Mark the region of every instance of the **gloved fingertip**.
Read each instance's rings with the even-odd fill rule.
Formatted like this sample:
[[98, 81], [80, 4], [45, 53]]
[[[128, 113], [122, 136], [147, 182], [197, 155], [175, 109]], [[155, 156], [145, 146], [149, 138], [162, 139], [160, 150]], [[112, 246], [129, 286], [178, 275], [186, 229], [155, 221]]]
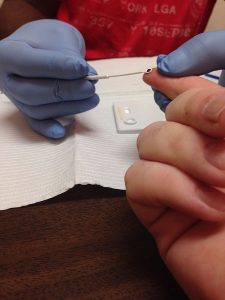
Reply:
[[167, 107], [170, 102], [170, 100], [163, 94], [156, 90], [155, 90], [154, 94], [154, 98], [156, 103], [163, 112], [165, 112], [165, 111]]
[[45, 130], [41, 133], [45, 136], [49, 138], [56, 139], [60, 139], [64, 137], [66, 133], [65, 128], [61, 125], [55, 125], [45, 129]]
[[64, 137], [66, 133], [66, 131], [65, 129], [58, 121], [54, 120], [44, 120], [42, 121], [30, 118], [30, 117], [25, 116], [26, 119], [31, 128], [36, 132], [48, 138], [55, 139], [60, 139]]
[[93, 107], [95, 107], [99, 104], [100, 100], [99, 96], [96, 94], [95, 94], [93, 98]]
[[[97, 71], [90, 65], [87, 66], [89, 66], [88, 75], [87, 73], [88, 76], [97, 75]], [[92, 80], [92, 83], [95, 84], [99, 81], [97, 80]]]
[[69, 77], [67, 78], [73, 79], [82, 78], [82, 77], [87, 75], [88, 73], [89, 68], [87, 63], [83, 58], [79, 57], [80, 58], [74, 57], [69, 57], [65, 59], [64, 64], [64, 71]]
[[157, 60], [157, 65], [168, 55], [163, 54], [159, 54], [161, 55], [158, 55]]
[[225, 70], [223, 70], [220, 76], [219, 81], [218, 83], [220, 83], [218, 84], [224, 87], [225, 87]]
[[167, 107], [169, 103], [165, 103], [167, 104], [161, 104], [161, 106], [159, 106], [160, 110], [165, 113]]
[[97, 75], [97, 71], [90, 65], [88, 63], [88, 75]]
[[84, 104], [83, 102], [82, 112], [84, 112], [90, 110], [94, 108], [99, 104], [100, 100], [99, 96], [96, 94], [90, 98], [89, 99], [87, 102], [86, 100]]
[[165, 74], [166, 74], [166, 75], [171, 73], [171, 66], [169, 65], [167, 60], [166, 57], [165, 58], [160, 60], [157, 64], [157, 68], [160, 73]]

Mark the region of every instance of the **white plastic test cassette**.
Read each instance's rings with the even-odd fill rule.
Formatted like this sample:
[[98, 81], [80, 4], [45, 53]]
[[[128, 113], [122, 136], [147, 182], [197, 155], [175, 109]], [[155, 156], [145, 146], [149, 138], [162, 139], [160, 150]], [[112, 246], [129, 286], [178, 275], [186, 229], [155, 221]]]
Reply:
[[113, 104], [113, 109], [115, 120], [117, 131], [119, 133], [138, 133], [144, 128], [151, 123], [151, 117], [152, 113], [151, 108], [150, 101], [144, 100], [138, 101], [134, 100], [132, 101], [127, 101], [117, 102]]

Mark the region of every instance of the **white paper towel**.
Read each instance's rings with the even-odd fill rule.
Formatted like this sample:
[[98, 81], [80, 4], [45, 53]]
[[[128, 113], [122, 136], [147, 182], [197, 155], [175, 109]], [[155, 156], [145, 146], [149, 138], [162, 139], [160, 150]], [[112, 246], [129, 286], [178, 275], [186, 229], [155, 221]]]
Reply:
[[[150, 87], [143, 82], [141, 74], [133, 76], [114, 78], [99, 81], [96, 86], [101, 100], [99, 105], [93, 110], [75, 116], [75, 122], [67, 137], [60, 141], [52, 141], [40, 136], [32, 131], [27, 125], [21, 114], [4, 95], [0, 95], [0, 210], [22, 206], [45, 200], [62, 193], [77, 184], [94, 184], [119, 189], [124, 189], [124, 175], [128, 167], [138, 158], [136, 148], [137, 134], [117, 134], [113, 115], [112, 104], [117, 101], [130, 100], [148, 101], [152, 108], [152, 113], [149, 117], [149, 123], [165, 118], [155, 104]], [[144, 71], [155, 64], [155, 58], [127, 58], [125, 59], [116, 59], [93, 61], [89, 63], [95, 67], [99, 74], [110, 74], [137, 71]]]

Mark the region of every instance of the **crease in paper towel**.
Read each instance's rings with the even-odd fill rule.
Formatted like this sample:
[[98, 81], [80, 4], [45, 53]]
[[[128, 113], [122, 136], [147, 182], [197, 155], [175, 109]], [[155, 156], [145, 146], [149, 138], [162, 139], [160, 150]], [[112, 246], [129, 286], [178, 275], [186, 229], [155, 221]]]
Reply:
[[[95, 110], [76, 117], [77, 124], [76, 131], [76, 162], [79, 172], [76, 172], [76, 183], [82, 184], [87, 182], [93, 184], [98, 184], [107, 187], [121, 189], [125, 189], [124, 179], [124, 175], [127, 169], [138, 157], [136, 146], [136, 141], [137, 135], [131, 134], [117, 134], [112, 109], [112, 98], [110, 103], [109, 101], [103, 101]], [[85, 128], [91, 128], [91, 130], [83, 130], [83, 124], [85, 124]], [[98, 118], [95, 116], [101, 116]]]
[[[131, 134], [117, 134], [112, 109], [113, 102], [124, 100], [149, 100], [152, 105], [152, 121], [163, 119], [164, 115], [159, 110], [154, 103], [150, 88], [143, 83], [140, 77], [134, 76], [128, 80], [116, 78], [104, 81], [100, 81], [97, 85], [97, 90], [101, 100], [99, 105], [93, 110], [75, 116], [75, 127], [66, 138], [61, 141], [51, 141], [36, 134], [28, 127], [22, 116], [4, 95], [0, 95], [0, 189], [0, 209], [23, 206], [48, 199], [62, 193], [77, 184], [95, 184], [118, 189], [124, 189], [124, 175], [127, 169], [138, 157], [136, 147], [136, 141], [137, 135]], [[99, 72], [104, 69], [111, 70], [120, 68], [132, 71], [137, 69], [137, 62], [141, 69], [150, 65], [148, 58], [137, 59], [118, 59], [92, 62], [92, 64]]]
[[[1, 138], [0, 157], [1, 173], [0, 188], [1, 192], [0, 197], [0, 209], [4, 209], [26, 205], [45, 200], [64, 192], [76, 184], [98, 184], [107, 187], [121, 189], [125, 188], [123, 178], [127, 168], [133, 161], [137, 159], [136, 142], [136, 137], [133, 135], [117, 135], [112, 118], [111, 105], [104, 103], [95, 110], [76, 117], [74, 132], [62, 141], [57, 142], [48, 140], [34, 133], [27, 125], [21, 114], [17, 110], [10, 102], [1, 103], [0, 118], [0, 134]], [[100, 115], [104, 112], [104, 117], [95, 118]]]

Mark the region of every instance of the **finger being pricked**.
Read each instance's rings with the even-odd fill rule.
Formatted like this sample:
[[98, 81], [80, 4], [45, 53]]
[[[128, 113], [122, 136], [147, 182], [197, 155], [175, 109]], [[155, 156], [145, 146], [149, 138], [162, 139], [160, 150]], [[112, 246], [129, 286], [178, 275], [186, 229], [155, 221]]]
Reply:
[[160, 91], [172, 100], [166, 109], [165, 115], [167, 120], [181, 123], [197, 129], [213, 137], [225, 137], [225, 88], [218, 85], [206, 79], [196, 76], [192, 76], [177, 78], [171, 78], [159, 74], [157, 70], [154, 70], [150, 73], [144, 75], [144, 81], [155, 89]]

